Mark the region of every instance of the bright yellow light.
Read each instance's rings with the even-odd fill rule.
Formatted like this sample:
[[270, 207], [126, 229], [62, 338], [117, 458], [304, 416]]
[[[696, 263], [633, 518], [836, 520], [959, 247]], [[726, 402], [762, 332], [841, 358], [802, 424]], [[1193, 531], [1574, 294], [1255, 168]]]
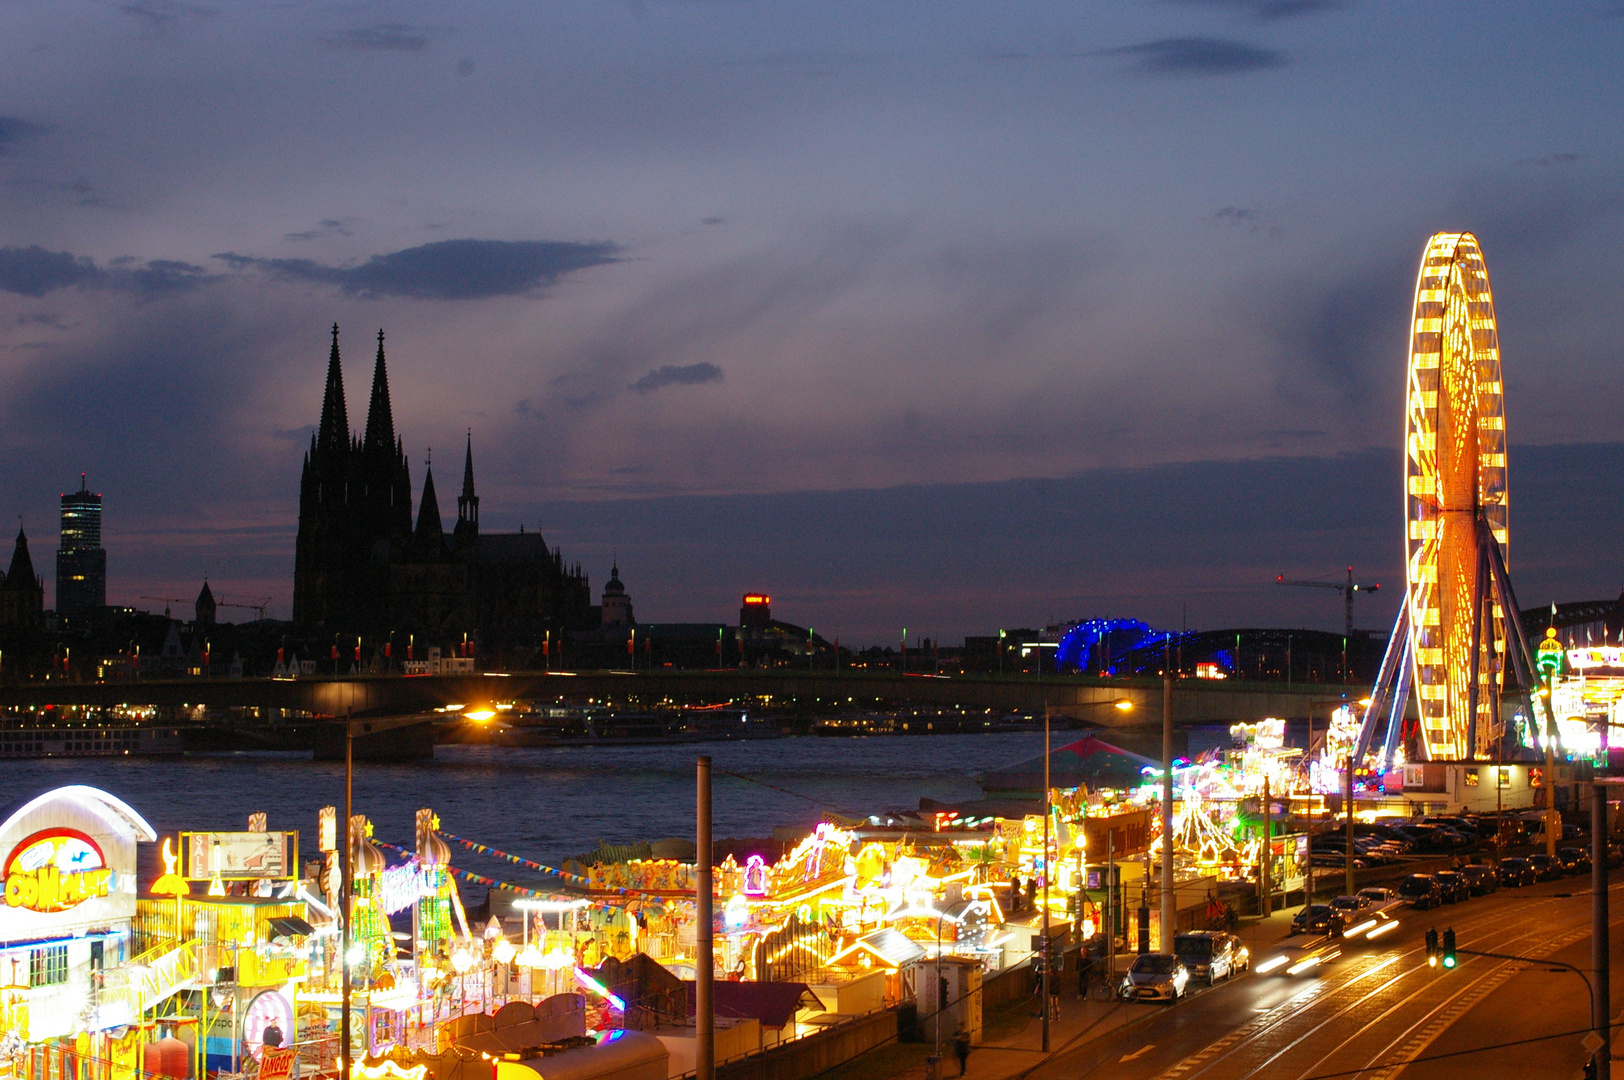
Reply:
[[1256, 969], [1259, 974], [1263, 974], [1285, 965], [1288, 961], [1288, 958], [1284, 956], [1277, 956], [1261, 962], [1257, 965]]
[[473, 721], [482, 723], [490, 720], [496, 715], [495, 711], [488, 709], [474, 709], [464, 713], [465, 718]]
[[427, 1072], [426, 1066], [420, 1065], [404, 1068], [391, 1060], [385, 1059], [375, 1064], [358, 1063], [353, 1066], [353, 1074], [363, 1080], [385, 1080], [388, 1076], [399, 1080], [423, 1080]]
[[1122, 711], [1130, 711], [1134, 708], [1132, 700], [1122, 699], [1114, 702], [1114, 707]]

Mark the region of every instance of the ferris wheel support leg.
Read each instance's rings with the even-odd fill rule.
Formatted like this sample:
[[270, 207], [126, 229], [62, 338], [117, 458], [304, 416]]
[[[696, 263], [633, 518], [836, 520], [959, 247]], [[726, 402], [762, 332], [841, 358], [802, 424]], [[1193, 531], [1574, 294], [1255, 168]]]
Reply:
[[[1408, 657], [1408, 604], [1401, 608], [1384, 654], [1382, 663], [1354, 747], [1354, 761], [1361, 761], [1367, 753], [1374, 737], [1376, 724], [1380, 721], [1399, 682], [1398, 675]], [[1384, 766], [1391, 763], [1390, 752], [1384, 752]], [[1390, 730], [1383, 747], [1391, 747], [1391, 734]]]
[[[1519, 681], [1524, 688], [1531, 723], [1535, 721], [1533, 688], [1540, 686], [1535, 671], [1533, 656], [1502, 555], [1487, 522], [1479, 518], [1480, 537], [1486, 537], [1489, 542], [1485, 546], [1502, 606], [1508, 641], [1508, 653], [1518, 670]], [[1560, 815], [1555, 804], [1555, 748], [1557, 733], [1549, 690], [1538, 698], [1543, 704], [1545, 723], [1545, 829], [1547, 854], [1554, 856], [1560, 827]]]
[[1475, 759], [1478, 755], [1478, 712], [1481, 699], [1482, 652], [1484, 621], [1484, 606], [1489, 593], [1488, 580], [1490, 573], [1487, 564], [1487, 551], [1480, 544], [1474, 573], [1473, 588], [1472, 623], [1468, 693], [1468, 729], [1466, 746], [1468, 757]]

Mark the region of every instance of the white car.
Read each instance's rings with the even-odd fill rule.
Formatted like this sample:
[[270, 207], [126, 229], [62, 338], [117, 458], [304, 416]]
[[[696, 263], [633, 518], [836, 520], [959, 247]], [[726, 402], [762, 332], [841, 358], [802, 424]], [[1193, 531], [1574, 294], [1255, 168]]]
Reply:
[[1358, 895], [1369, 900], [1371, 908], [1378, 911], [1387, 910], [1402, 903], [1401, 899], [1393, 889], [1380, 887], [1367, 887], [1359, 891]]
[[1174, 1003], [1184, 994], [1190, 978], [1186, 965], [1175, 956], [1153, 953], [1138, 955], [1130, 965], [1118, 989], [1119, 996], [1124, 1000], [1163, 1001]]

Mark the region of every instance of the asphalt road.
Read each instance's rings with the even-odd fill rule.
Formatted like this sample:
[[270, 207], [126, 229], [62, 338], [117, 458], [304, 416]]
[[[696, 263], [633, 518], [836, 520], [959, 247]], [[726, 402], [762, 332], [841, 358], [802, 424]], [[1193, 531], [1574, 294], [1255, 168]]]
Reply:
[[[1588, 875], [1484, 896], [1428, 912], [1400, 910], [1401, 927], [1375, 942], [1350, 945], [1338, 960], [1297, 976], [1247, 974], [1163, 1008], [1149, 1020], [1073, 1049], [1063, 1048], [1029, 1074], [1035, 1080], [1237, 1080], [1246, 1076], [1281, 1080], [1480, 1080], [1578, 1077], [1588, 1056], [1579, 1043], [1589, 1024], [1589, 994], [1580, 976], [1544, 965], [1462, 955], [1455, 971], [1427, 966], [1423, 942], [1426, 927], [1455, 928], [1460, 948], [1561, 960], [1588, 970], [1591, 909]], [[1610, 888], [1615, 1006], [1624, 1006], [1624, 884]], [[1269, 951], [1254, 949], [1254, 963]]]

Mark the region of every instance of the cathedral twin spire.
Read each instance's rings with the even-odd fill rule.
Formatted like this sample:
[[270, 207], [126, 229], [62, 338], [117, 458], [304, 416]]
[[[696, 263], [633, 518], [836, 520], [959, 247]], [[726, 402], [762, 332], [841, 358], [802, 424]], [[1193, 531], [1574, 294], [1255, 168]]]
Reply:
[[[336, 322], [332, 329], [332, 344], [320, 425], [313, 439], [313, 455], [334, 452], [343, 453], [355, 449], [348, 423], [338, 340], [339, 330]], [[400, 453], [400, 447], [394, 430], [384, 347], [384, 332], [380, 329], [366, 425], [358, 447], [364, 453]], [[418, 545], [433, 545], [444, 535], [431, 469], [426, 465], [424, 486], [414, 533]], [[466, 447], [462, 494], [458, 498], [458, 519], [456, 534], [460, 539], [477, 535], [479, 498], [475, 492], [472, 461], [471, 436], [469, 431]]]
[[[314, 440], [316, 451], [345, 451], [351, 448], [351, 434], [348, 423], [338, 339], [339, 328], [336, 322], [332, 328], [332, 342], [320, 424]], [[384, 331], [380, 329], [370, 401], [362, 447], [368, 450], [398, 451], [393, 425], [384, 348]]]

